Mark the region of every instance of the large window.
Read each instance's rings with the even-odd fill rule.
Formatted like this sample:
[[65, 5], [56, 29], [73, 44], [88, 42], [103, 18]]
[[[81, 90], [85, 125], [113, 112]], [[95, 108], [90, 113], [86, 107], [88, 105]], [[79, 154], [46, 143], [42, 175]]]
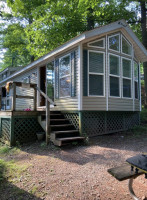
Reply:
[[104, 96], [104, 53], [102, 52], [93, 51], [89, 51], [89, 95], [92, 96]]
[[134, 95], [137, 100], [139, 97], [139, 93], [138, 95], [139, 91], [139, 70], [138, 65], [135, 61], [134, 64]]
[[69, 97], [71, 94], [71, 60], [70, 55], [66, 55], [68, 56], [65, 56], [61, 58], [60, 57], [59, 64], [59, 77], [60, 91], [59, 89], [60, 93], [60, 97]]
[[120, 49], [120, 35], [118, 34], [110, 36], [108, 38], [109, 49], [114, 51], [118, 51], [119, 53]]
[[121, 96], [120, 95], [120, 60], [119, 56], [113, 55], [114, 54], [109, 54], [109, 75], [110, 91], [110, 96], [117, 97]]
[[105, 39], [103, 38], [92, 42], [89, 42], [88, 45], [89, 47], [100, 48], [104, 48], [105, 46]]
[[122, 36], [122, 53], [129, 55], [133, 54], [132, 53], [132, 47], [130, 43]]
[[131, 87], [132, 83], [131, 85], [132, 77], [131, 62], [131, 60], [124, 58], [122, 58], [122, 74], [123, 90], [123, 97], [130, 98], [131, 98]]
[[46, 70], [46, 71], [47, 77], [46, 75], [47, 83], [47, 96], [53, 100], [54, 100], [54, 62], [49, 62], [51, 63], [48, 63]]

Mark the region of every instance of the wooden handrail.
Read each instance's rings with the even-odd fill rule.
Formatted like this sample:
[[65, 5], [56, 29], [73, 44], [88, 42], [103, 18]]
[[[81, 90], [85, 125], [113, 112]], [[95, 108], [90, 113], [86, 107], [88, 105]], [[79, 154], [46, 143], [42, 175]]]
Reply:
[[48, 100], [49, 103], [54, 105], [55, 106], [56, 106], [54, 102], [41, 90], [37, 87], [36, 88], [43, 97], [47, 100]]
[[42, 91], [37, 87], [36, 86], [36, 90], [46, 99], [46, 144], [48, 144], [49, 143], [50, 133], [51, 132], [50, 127], [50, 104], [54, 104], [52, 105], [56, 106], [54, 102]]

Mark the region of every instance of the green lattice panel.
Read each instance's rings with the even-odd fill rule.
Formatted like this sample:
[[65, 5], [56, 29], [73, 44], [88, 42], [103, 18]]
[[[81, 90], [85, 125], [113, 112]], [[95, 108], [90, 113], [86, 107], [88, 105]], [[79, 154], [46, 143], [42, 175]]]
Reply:
[[89, 137], [100, 135], [104, 133], [105, 133], [105, 113], [103, 112], [85, 112], [83, 113], [82, 114], [82, 129], [83, 133], [87, 133]]
[[116, 131], [120, 131], [124, 129], [124, 122], [123, 113], [121, 112], [108, 112], [106, 115], [106, 120], [107, 118], [106, 123], [106, 133], [108, 133], [111, 132], [109, 133]]
[[11, 123], [10, 119], [4, 118], [2, 118], [1, 121], [1, 137], [3, 141], [7, 141], [10, 142], [10, 135]]
[[75, 125], [73, 126], [77, 129], [75, 130], [79, 130], [79, 114], [77, 113], [63, 113], [64, 117], [69, 120], [72, 125]]
[[36, 118], [15, 118], [14, 121], [14, 135], [15, 141], [19, 141], [20, 143], [33, 141], [36, 140], [36, 132], [41, 132], [43, 131]]
[[134, 113], [130, 112], [127, 112], [124, 114], [125, 118], [125, 129], [129, 129], [134, 127], [132, 126], [139, 125], [140, 117], [140, 116], [139, 112], [132, 112]]

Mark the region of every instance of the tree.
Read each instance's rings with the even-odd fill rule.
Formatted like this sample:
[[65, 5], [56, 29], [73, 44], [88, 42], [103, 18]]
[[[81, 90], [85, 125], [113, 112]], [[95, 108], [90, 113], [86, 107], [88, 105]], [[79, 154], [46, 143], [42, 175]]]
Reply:
[[[147, 49], [147, 2], [144, 0], [139, 0], [140, 5], [141, 9], [141, 21], [142, 37], [142, 42], [146, 49]], [[144, 70], [144, 74], [145, 90], [145, 106], [147, 109], [147, 62], [145, 62], [143, 64]]]

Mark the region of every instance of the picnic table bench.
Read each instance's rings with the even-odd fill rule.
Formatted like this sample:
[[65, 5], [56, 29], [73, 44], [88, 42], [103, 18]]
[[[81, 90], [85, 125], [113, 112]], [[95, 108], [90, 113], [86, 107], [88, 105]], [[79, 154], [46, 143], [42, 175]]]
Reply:
[[134, 200], [139, 200], [136, 196], [133, 189], [132, 184], [133, 186], [133, 180], [139, 176], [143, 174], [145, 174], [145, 178], [147, 179], [147, 155], [141, 154], [143, 155], [138, 155], [130, 158], [126, 160], [126, 163], [125, 163], [120, 166], [109, 169], [107, 171], [119, 181], [123, 181], [129, 179], [129, 185], [128, 183], [129, 191], [131, 195]]

